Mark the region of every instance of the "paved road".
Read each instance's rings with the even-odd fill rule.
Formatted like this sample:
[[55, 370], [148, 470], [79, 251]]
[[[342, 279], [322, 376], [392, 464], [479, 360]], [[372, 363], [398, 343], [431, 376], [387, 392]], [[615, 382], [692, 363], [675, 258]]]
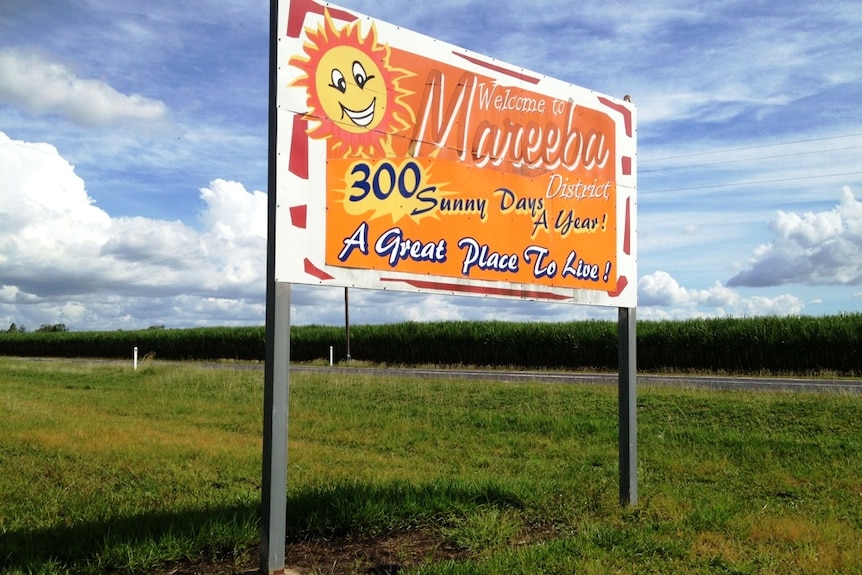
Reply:
[[[771, 378], [708, 376], [686, 376], [638, 374], [638, 386], [670, 386], [721, 390], [835, 392], [857, 394], [862, 394], [862, 379], [858, 378], [815, 379], [797, 378]], [[536, 382], [554, 384], [601, 384], [616, 385], [618, 375], [612, 374], [479, 370], [445, 369], [379, 368], [323, 367], [291, 366], [292, 371], [303, 372], [371, 373], [409, 377], [430, 378], [450, 378], [518, 382]]]

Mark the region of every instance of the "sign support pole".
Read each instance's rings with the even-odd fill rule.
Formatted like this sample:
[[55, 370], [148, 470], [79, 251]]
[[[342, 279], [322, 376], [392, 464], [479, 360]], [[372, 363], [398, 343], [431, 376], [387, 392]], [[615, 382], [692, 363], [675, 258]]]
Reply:
[[349, 302], [348, 289], [346, 286], [344, 289], [345, 319], [346, 339], [346, 359], [348, 362], [351, 360], [350, 339], [350, 332], [349, 309]]
[[620, 505], [625, 506], [637, 504], [637, 416], [636, 412], [637, 400], [637, 366], [636, 343], [636, 308], [618, 308], [619, 374], [618, 394], [619, 410], [619, 487]]
[[285, 565], [287, 464], [288, 446], [289, 360], [290, 328], [290, 284], [274, 282], [274, 319], [272, 329], [267, 325], [267, 356], [265, 370], [262, 505], [261, 573], [283, 573]]
[[277, 155], [277, 76], [278, 0], [270, 0], [269, 75], [268, 168], [267, 278], [266, 299], [266, 341], [264, 378], [263, 464], [262, 468], [260, 572], [266, 574], [284, 573], [285, 565], [288, 415], [290, 353], [290, 284], [276, 281], [276, 214], [278, 206]]

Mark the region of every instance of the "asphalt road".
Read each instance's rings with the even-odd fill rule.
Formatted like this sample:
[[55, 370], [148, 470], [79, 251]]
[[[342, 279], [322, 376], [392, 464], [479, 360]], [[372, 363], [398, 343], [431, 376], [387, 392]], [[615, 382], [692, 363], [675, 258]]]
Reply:
[[[637, 386], [668, 386], [719, 390], [830, 392], [862, 394], [862, 378], [838, 378], [830, 379], [705, 376], [688, 375], [682, 376], [669, 375], [637, 374]], [[291, 370], [301, 372], [367, 373], [422, 378], [452, 378], [482, 381], [531, 382], [554, 384], [598, 384], [617, 385], [618, 378], [616, 374], [520, 371], [399, 368], [356, 368], [335, 366], [329, 367], [291, 366]]]

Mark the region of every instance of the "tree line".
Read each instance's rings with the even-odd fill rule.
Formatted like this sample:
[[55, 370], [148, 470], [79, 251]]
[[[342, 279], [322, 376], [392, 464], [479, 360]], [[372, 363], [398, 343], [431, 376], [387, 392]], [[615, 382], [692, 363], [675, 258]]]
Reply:
[[[59, 323], [55, 324], [43, 324], [33, 332], [41, 333], [52, 332], [64, 332], [69, 331], [64, 323]], [[7, 330], [0, 330], [0, 333], [27, 333], [27, 328], [23, 325], [18, 326], [15, 322], [12, 322]]]

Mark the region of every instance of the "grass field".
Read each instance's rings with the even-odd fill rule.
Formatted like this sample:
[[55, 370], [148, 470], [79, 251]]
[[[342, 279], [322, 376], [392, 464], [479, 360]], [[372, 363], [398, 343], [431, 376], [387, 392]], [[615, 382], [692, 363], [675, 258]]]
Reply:
[[[622, 509], [618, 504], [615, 388], [340, 376], [296, 373], [291, 382], [287, 562], [307, 573], [489, 574], [714, 574], [862, 573], [862, 397], [834, 394], [753, 393], [644, 388], [638, 392], [640, 505]], [[147, 363], [136, 372], [118, 366], [0, 358], [0, 573], [242, 573], [256, 569], [261, 467], [262, 373]]]

